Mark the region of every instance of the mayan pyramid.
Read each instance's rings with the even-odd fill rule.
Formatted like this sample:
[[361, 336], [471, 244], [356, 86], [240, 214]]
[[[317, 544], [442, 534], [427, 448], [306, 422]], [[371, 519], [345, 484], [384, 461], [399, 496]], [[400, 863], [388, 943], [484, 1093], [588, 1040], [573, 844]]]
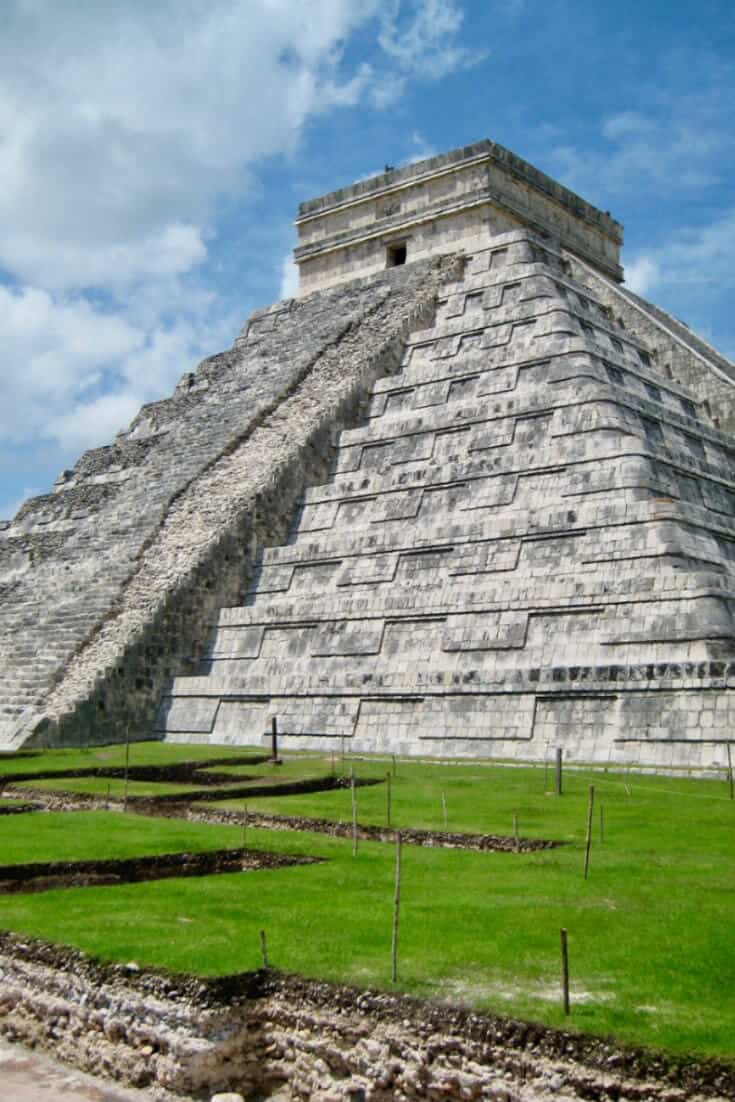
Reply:
[[106, 741], [124, 736], [258, 744], [276, 717], [283, 746], [413, 754], [544, 759], [558, 746], [572, 760], [690, 767], [724, 765], [735, 719], [735, 630], [731, 584], [735, 553], [735, 368], [685, 326], [621, 286], [620, 225], [501, 147], [485, 141], [302, 204], [298, 215], [300, 296], [255, 313], [230, 350], [183, 378], [172, 398], [146, 407], [110, 447], [89, 452], [44, 496], [27, 503], [3, 533], [1, 592], [3, 747]]

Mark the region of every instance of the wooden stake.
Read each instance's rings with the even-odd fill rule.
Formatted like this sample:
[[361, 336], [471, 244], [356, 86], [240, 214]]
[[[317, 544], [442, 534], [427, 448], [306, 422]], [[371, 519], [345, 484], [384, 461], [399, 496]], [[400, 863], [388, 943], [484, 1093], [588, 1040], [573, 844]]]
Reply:
[[519, 833], [518, 814], [516, 810], [513, 815], [513, 830], [515, 845], [515, 849], [517, 853], [520, 849], [520, 842]]
[[587, 822], [585, 845], [584, 874], [584, 879], [588, 878], [589, 861], [592, 833], [592, 823], [594, 800], [594, 785], [589, 785], [589, 792]]
[[556, 795], [561, 796], [562, 794], [562, 747], [557, 747], [555, 751], [556, 791]]
[[353, 845], [353, 857], [356, 857], [358, 852], [357, 816], [357, 804], [354, 771], [351, 771], [351, 788], [352, 810]]
[[245, 802], [243, 806], [243, 810], [242, 837], [242, 847], [245, 848], [246, 844], [246, 838], [248, 822], [248, 806]]
[[600, 839], [600, 843], [603, 844], [604, 842], [604, 820], [603, 805], [604, 804], [600, 803], [599, 812], [599, 821]]
[[445, 833], [448, 829], [448, 818], [446, 798], [445, 792], [442, 788], [441, 793], [442, 807], [443, 811], [444, 827]]
[[129, 725], [126, 724], [125, 733], [126, 733], [125, 750], [125, 761], [124, 784], [124, 802], [123, 810], [127, 811], [128, 793], [128, 782], [129, 760], [129, 752], [130, 748], [129, 737]]
[[396, 850], [395, 883], [391, 953], [391, 978], [393, 983], [397, 983], [397, 959], [399, 916], [401, 877], [401, 835], [398, 831], [396, 834]]
[[260, 931], [260, 948], [262, 960], [262, 967], [268, 970], [269, 966], [267, 955], [266, 934], [262, 928]]
[[568, 948], [567, 943], [567, 930], [563, 927], [560, 931], [561, 947], [562, 971], [563, 1000], [564, 1014], [569, 1016], [570, 1012], [569, 981]]
[[391, 827], [391, 780], [392, 780], [390, 772], [386, 772], [386, 797], [387, 801], [386, 810], [387, 826]]
[[392, 769], [393, 775], [395, 778], [397, 770], [396, 761], [396, 755], [392, 753]]
[[728, 741], [727, 746], [728, 768], [729, 790], [729, 796], [732, 801], [734, 797], [734, 792], [733, 771], [731, 753], [731, 745]]
[[272, 742], [272, 758], [273, 762], [277, 762], [278, 758], [278, 739], [277, 716], [272, 716], [272, 728], [271, 732]]

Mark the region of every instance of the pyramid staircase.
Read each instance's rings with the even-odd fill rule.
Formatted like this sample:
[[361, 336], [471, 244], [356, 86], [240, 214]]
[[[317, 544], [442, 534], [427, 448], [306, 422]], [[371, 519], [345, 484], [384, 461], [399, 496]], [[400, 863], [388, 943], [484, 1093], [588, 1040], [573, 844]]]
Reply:
[[734, 658], [735, 446], [707, 418], [692, 395], [662, 375], [653, 353], [612, 320], [611, 312], [570, 277], [562, 256], [526, 229], [500, 235], [469, 258], [463, 279], [444, 285], [433, 327], [410, 334], [400, 372], [377, 381], [364, 425], [342, 433], [330, 482], [307, 490], [289, 543], [262, 551], [245, 605], [220, 610], [205, 663], [196, 675], [176, 677], [160, 708], [157, 730], [171, 741], [260, 742], [275, 715], [284, 746], [319, 748], [347, 745], [352, 750], [434, 755], [545, 758], [556, 745], [576, 760], [695, 766], [724, 763], [735, 704], [726, 690]]

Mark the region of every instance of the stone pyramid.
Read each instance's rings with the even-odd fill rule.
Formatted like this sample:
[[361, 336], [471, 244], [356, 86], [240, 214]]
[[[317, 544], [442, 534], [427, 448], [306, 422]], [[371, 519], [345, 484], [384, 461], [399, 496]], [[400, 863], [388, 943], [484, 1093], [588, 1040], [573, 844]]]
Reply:
[[364, 425], [341, 433], [330, 480], [307, 490], [289, 542], [263, 551], [246, 603], [221, 610], [204, 672], [177, 680], [161, 714], [167, 737], [249, 742], [267, 730], [274, 715], [287, 746], [327, 747], [343, 740], [354, 751], [540, 758], [561, 745], [571, 759], [624, 761], [633, 753], [656, 764], [700, 763], [728, 736], [733, 719], [725, 678], [735, 633], [729, 591], [735, 449], [699, 413], [690, 393], [658, 374], [651, 351], [613, 320], [610, 310], [570, 277], [560, 254], [526, 230], [501, 234], [469, 256], [462, 277], [442, 284], [433, 325], [409, 333], [400, 370], [374, 383]]
[[[229, 352], [204, 363], [167, 401], [145, 408], [112, 448], [90, 453], [6, 529], [5, 634], [47, 660], [39, 684], [5, 701], [5, 745], [109, 740], [133, 725], [135, 737], [242, 743], [261, 742], [276, 717], [283, 745], [411, 754], [545, 759], [559, 746], [570, 760], [691, 767], [725, 765], [735, 712], [735, 629], [731, 589], [735, 541], [735, 368], [679, 322], [620, 286], [620, 225], [498, 145], [482, 142], [302, 204], [299, 214], [300, 297], [256, 313]], [[27, 611], [31, 586], [47, 593], [50, 631], [35, 625]], [[21, 558], [46, 539], [32, 569]]]

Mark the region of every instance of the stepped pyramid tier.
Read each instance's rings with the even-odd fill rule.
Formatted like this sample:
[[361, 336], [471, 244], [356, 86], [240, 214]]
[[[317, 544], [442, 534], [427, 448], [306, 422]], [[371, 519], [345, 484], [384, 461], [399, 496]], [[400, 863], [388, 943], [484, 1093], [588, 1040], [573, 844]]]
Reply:
[[735, 367], [679, 322], [620, 286], [621, 226], [501, 147], [486, 141], [312, 200], [298, 211], [300, 295], [254, 314], [231, 350], [183, 378], [173, 398], [147, 406], [111, 447], [86, 454], [46, 497], [30, 502], [6, 529], [2, 550], [0, 626], [6, 644], [0, 737], [6, 747], [102, 741], [132, 735], [182, 741], [258, 743], [275, 717], [285, 746], [419, 754], [544, 759], [560, 746], [572, 760], [692, 767], [724, 766], [735, 721]]

